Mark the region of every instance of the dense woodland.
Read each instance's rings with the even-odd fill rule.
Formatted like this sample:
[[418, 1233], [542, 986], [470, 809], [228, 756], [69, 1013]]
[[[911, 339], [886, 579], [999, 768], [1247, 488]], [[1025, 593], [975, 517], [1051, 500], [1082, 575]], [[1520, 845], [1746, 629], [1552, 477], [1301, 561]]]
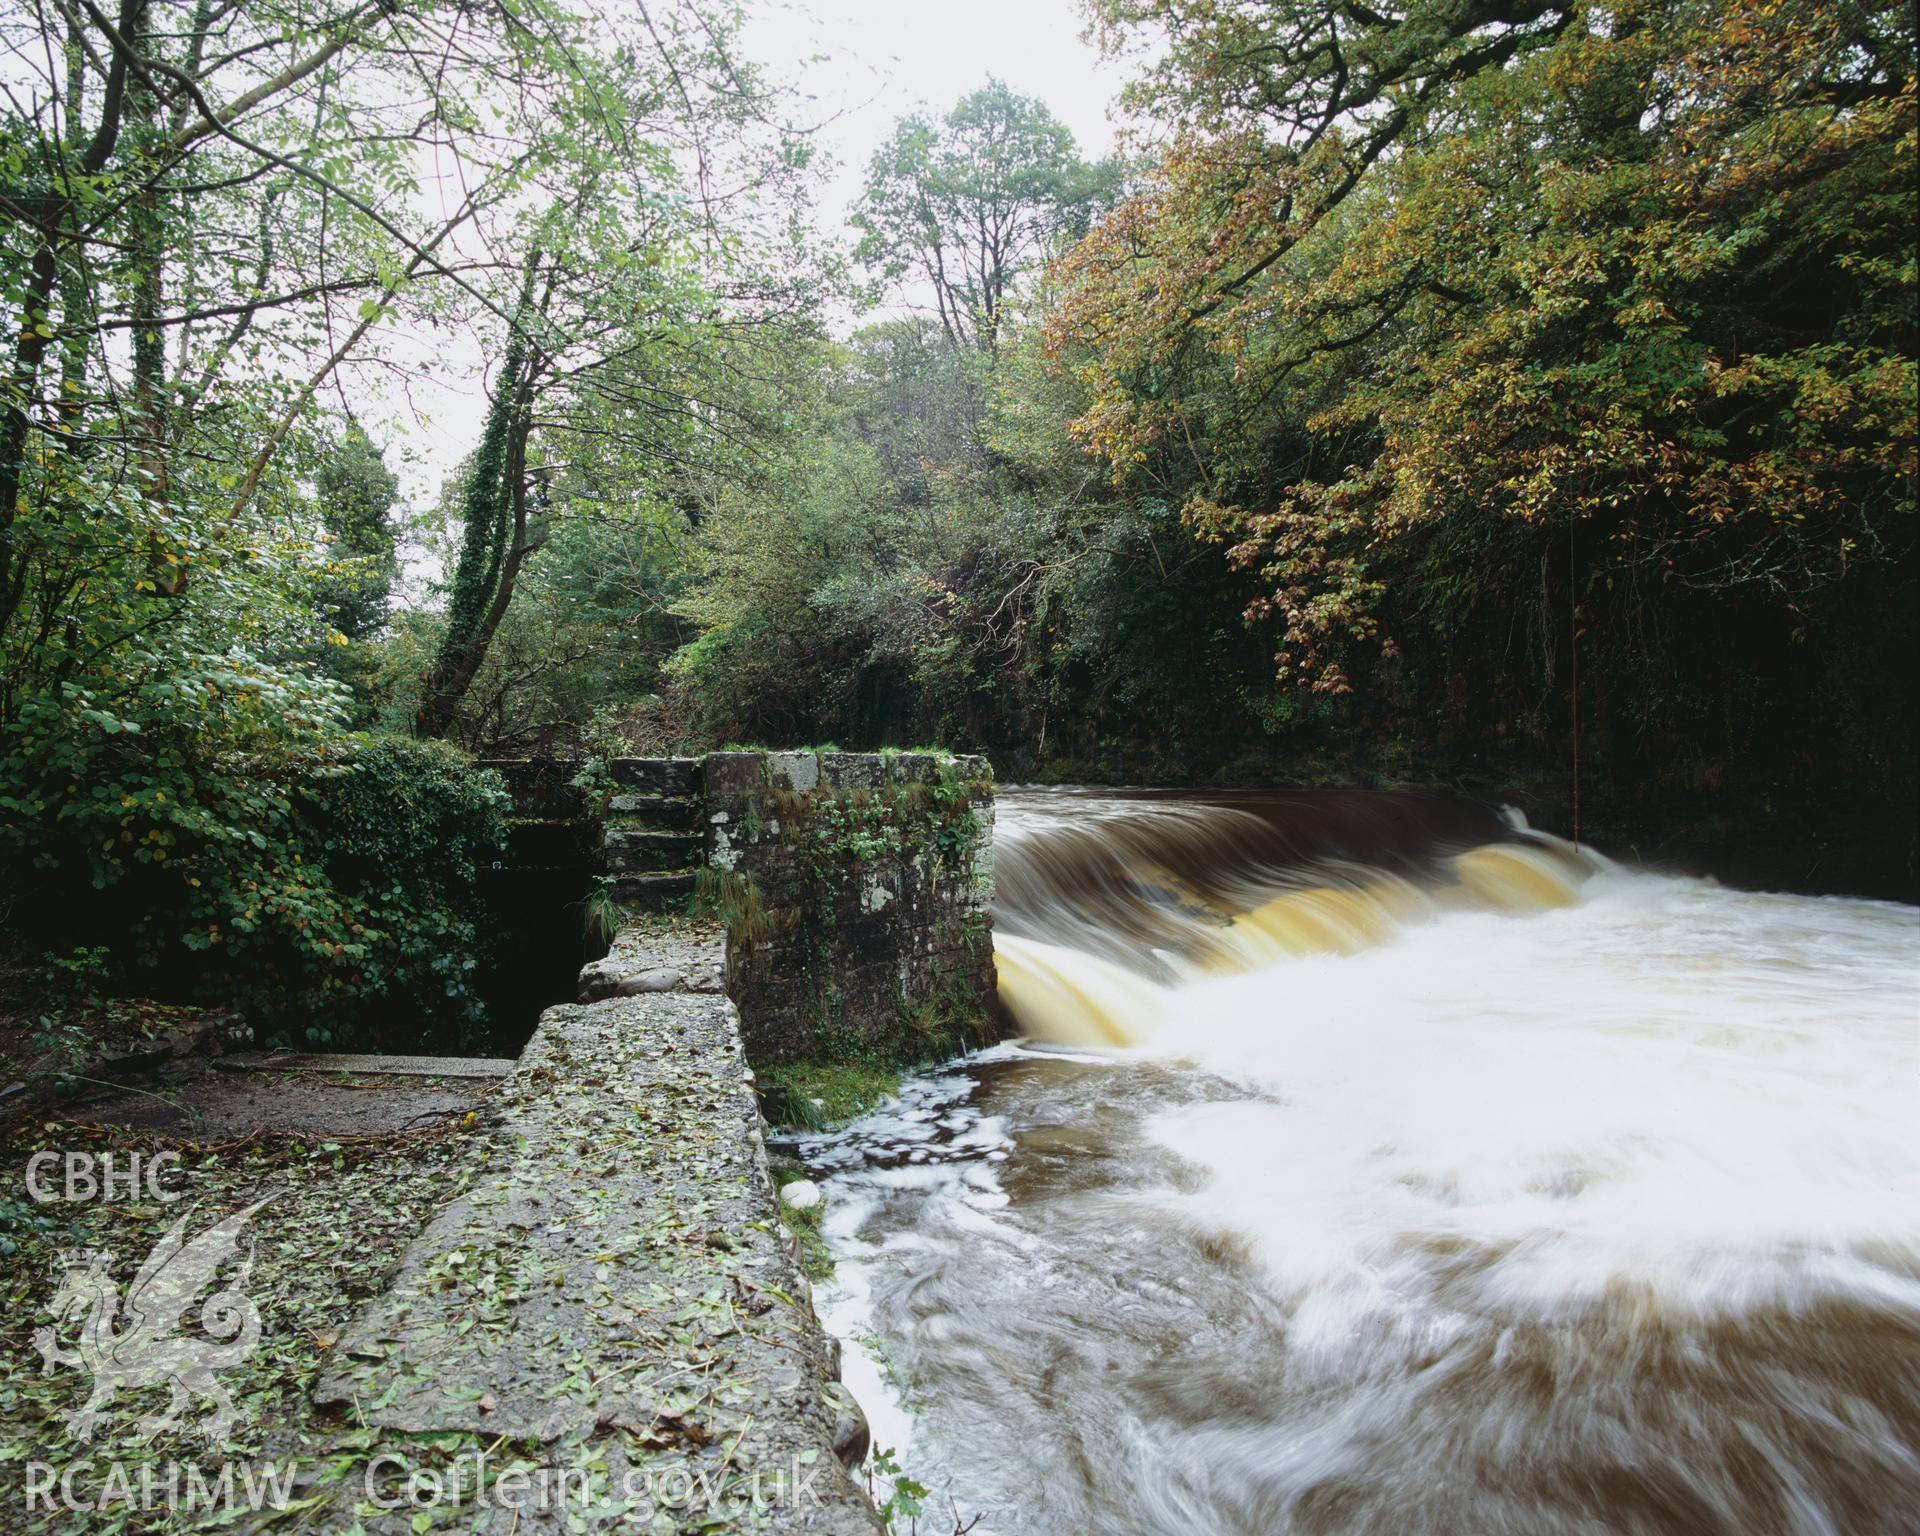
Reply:
[[[996, 83], [902, 121], [872, 163], [851, 228], [822, 237], [814, 133], [800, 101], [745, 56], [740, 17], [718, 0], [593, 6], [574, 0], [4, 0], [0, 204], [0, 903], [45, 1025], [94, 987], [244, 1002], [258, 1019], [339, 1039], [381, 998], [472, 1017], [473, 872], [500, 836], [504, 799], [473, 757], [699, 750], [729, 742], [945, 745], [990, 753], [1001, 777], [1171, 783], [1457, 785], [1520, 802], [1563, 833], [1579, 805], [1600, 846], [1664, 848], [1804, 887], [1911, 893], [1915, 871], [1916, 31], [1905, 0], [1638, 0], [1579, 7], [1524, 0], [1090, 0], [1089, 34], [1131, 71], [1122, 155], [1087, 159], [1045, 105]], [[435, 498], [400, 498], [401, 411], [416, 380], [470, 373], [469, 453]]]

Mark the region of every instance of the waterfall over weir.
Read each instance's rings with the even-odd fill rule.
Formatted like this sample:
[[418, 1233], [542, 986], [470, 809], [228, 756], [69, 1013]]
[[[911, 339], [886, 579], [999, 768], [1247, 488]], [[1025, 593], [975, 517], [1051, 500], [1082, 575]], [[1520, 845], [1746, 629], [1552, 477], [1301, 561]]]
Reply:
[[837, 1279], [821, 1291], [829, 1322], [850, 1338], [849, 1378], [904, 1467], [980, 1536], [1222, 1532], [1464, 1536], [1855, 1536], [1920, 1532], [1920, 912], [1891, 904], [1756, 894], [1626, 869], [1458, 801], [1387, 794], [1196, 798], [1012, 790], [1001, 797], [997, 947], [1003, 997], [1028, 1039], [909, 1082], [897, 1104], [800, 1150], [826, 1184]]
[[[1091, 815], [1081, 822], [1060, 813], [1082, 797], [1059, 791], [1050, 815], [1012, 802], [996, 943], [1002, 1000], [1030, 1037], [1062, 1045], [1140, 1044], [1170, 1004], [1169, 989], [1218, 975], [1255, 971], [1304, 955], [1359, 953], [1446, 911], [1526, 912], [1573, 905], [1583, 881], [1606, 864], [1561, 842], [1437, 801], [1454, 815], [1438, 830], [1490, 839], [1473, 847], [1452, 848], [1444, 838], [1409, 846], [1409, 835], [1428, 830], [1409, 810], [1416, 799], [1352, 795], [1333, 805], [1259, 801], [1240, 806], [1151, 799], [1116, 802], [1133, 813]], [[1373, 865], [1342, 851], [1372, 833]], [[1399, 849], [1382, 835], [1399, 832]]]

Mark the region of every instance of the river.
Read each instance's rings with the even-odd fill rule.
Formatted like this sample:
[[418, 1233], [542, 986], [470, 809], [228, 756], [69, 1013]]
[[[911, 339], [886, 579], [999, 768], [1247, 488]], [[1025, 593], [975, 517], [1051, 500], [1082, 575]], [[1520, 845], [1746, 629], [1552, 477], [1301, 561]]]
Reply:
[[1459, 801], [1398, 795], [1170, 796], [1009, 789], [999, 801], [996, 925], [1002, 992], [1024, 1039], [908, 1081], [894, 1105], [797, 1149], [824, 1186], [836, 1273], [818, 1297], [881, 1444], [930, 1492], [918, 1530], [1005, 1536], [1243, 1533], [1331, 1536], [1862, 1535], [1920, 1529], [1920, 908], [1747, 892], [1622, 867]]

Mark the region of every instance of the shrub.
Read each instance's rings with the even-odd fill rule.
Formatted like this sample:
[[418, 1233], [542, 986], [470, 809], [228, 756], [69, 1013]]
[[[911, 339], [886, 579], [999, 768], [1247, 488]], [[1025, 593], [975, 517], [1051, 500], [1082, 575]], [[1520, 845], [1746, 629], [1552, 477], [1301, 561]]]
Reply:
[[[294, 810], [302, 844], [335, 896], [334, 927], [323, 955], [306, 946], [311, 992], [302, 1011], [312, 1015], [312, 1027], [338, 1039], [367, 1034], [375, 1026], [382, 1037], [428, 1036], [454, 1027], [469, 1039], [484, 1021], [484, 1005], [471, 986], [484, 940], [480, 921], [479, 872], [504, 850], [510, 798], [496, 774], [475, 770], [461, 752], [445, 744], [388, 737], [356, 741], [297, 786]], [[350, 960], [342, 975], [333, 959]]]
[[503, 842], [506, 793], [493, 775], [475, 773], [455, 751], [435, 745], [351, 736], [339, 730], [336, 694], [326, 684], [232, 653], [140, 657], [109, 698], [74, 687], [33, 700], [7, 729], [0, 751], [0, 886], [15, 924], [52, 950], [102, 944], [112, 952], [115, 985], [171, 1000], [240, 1005], [264, 1036], [337, 1043], [366, 1038], [404, 1004], [407, 1038], [458, 1032], [479, 1022], [480, 1004], [468, 981], [478, 957], [477, 870]]

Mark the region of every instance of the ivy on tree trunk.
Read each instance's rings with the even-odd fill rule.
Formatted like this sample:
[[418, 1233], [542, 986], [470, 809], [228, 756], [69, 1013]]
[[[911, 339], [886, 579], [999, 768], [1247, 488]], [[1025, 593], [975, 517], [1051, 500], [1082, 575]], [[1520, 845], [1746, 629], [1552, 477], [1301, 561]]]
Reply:
[[[441, 738], [448, 734], [509, 603], [518, 571], [534, 547], [528, 538], [526, 492], [526, 449], [531, 427], [530, 346], [517, 322], [505, 356], [500, 385], [491, 406], [463, 498], [464, 533], [451, 589], [446, 628], [434, 662], [426, 676], [414, 727], [420, 737]], [[523, 295], [520, 319], [527, 308]]]

